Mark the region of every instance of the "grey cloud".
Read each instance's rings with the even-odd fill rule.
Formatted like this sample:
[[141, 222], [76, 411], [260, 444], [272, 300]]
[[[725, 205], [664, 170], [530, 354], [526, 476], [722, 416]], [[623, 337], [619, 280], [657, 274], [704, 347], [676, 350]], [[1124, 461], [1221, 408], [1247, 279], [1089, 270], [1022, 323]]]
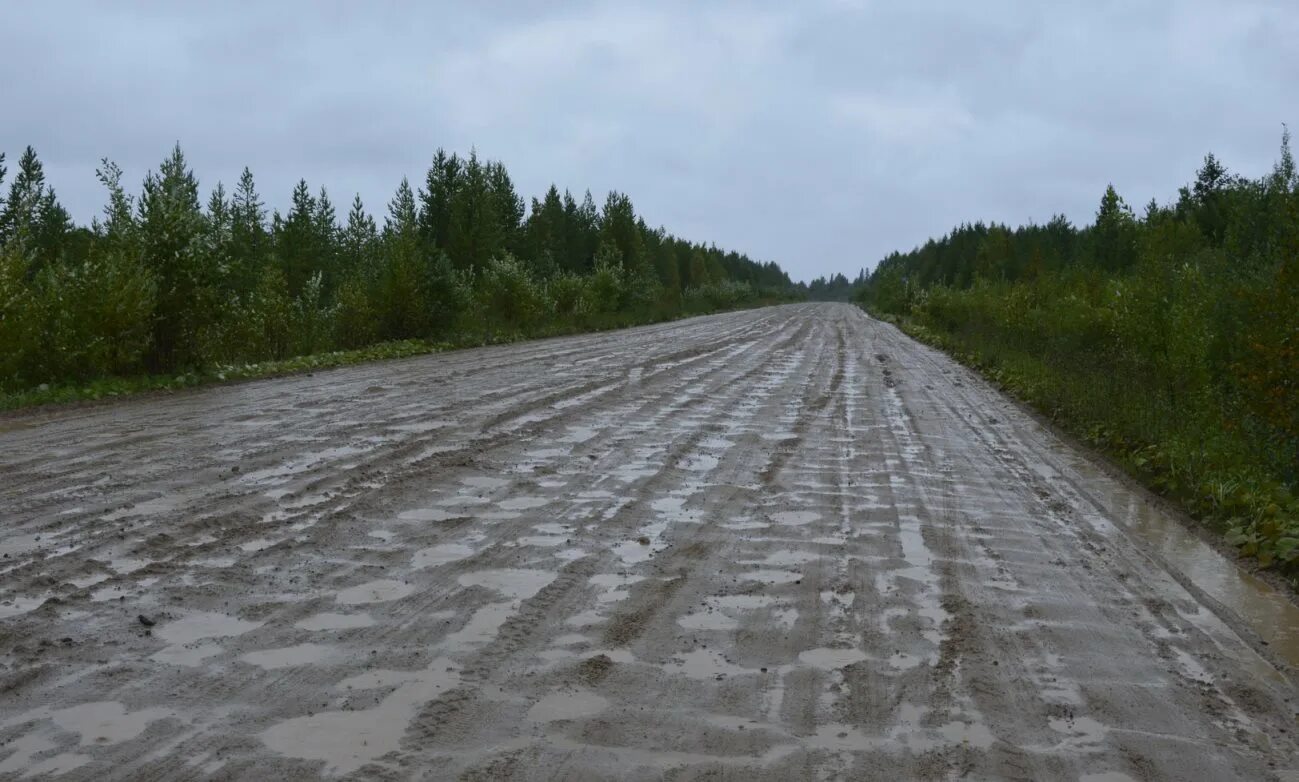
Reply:
[[1299, 9], [1281, 0], [1062, 3], [833, 1], [799, 4], [596, 3], [360, 4], [314, 2], [199, 4], [28, 3], [9, 8], [0, 35], [0, 148], [14, 157], [25, 143], [36, 146], [61, 197], [79, 220], [89, 220], [103, 202], [92, 172], [102, 155], [118, 161], [135, 182], [179, 139], [206, 187], [251, 166], [269, 203], [281, 207], [298, 177], [327, 186], [341, 203], [357, 192], [379, 213], [403, 174], [418, 180], [437, 146], [505, 160], [524, 194], [537, 196], [551, 181], [577, 191], [625, 190], [648, 220], [678, 233], [779, 261], [799, 278], [869, 266], [892, 249], [907, 248], [964, 220], [1043, 221], [1056, 211], [1085, 222], [1110, 180], [1131, 203], [1170, 197], [1210, 149], [1239, 171], [1256, 175], [1272, 164], [1283, 121], [1297, 119], [1292, 85], [1299, 72]]

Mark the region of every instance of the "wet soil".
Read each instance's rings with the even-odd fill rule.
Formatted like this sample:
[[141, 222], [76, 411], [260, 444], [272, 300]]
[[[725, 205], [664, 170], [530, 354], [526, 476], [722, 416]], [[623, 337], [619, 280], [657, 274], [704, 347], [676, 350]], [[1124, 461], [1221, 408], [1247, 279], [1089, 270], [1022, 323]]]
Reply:
[[449, 353], [106, 405], [7, 416], [0, 438], [0, 778], [137, 779], [934, 779], [1296, 779], [1296, 693], [1290, 667], [1299, 661], [1299, 612], [1286, 596], [1240, 570], [1156, 504], [1056, 437], [966, 369], [844, 304], [770, 308], [602, 334]]

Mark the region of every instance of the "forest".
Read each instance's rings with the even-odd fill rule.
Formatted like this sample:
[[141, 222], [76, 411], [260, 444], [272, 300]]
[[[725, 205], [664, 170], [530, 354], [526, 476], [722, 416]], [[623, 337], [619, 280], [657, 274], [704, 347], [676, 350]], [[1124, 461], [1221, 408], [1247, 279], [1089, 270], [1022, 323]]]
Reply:
[[1078, 228], [1059, 215], [1044, 225], [966, 224], [907, 253], [894, 253], [880, 263], [856, 295], [869, 311], [958, 356], [1111, 456], [1150, 485], [1227, 535], [1242, 553], [1292, 576], [1299, 572], [1299, 342], [1299, 185], [1287, 130], [1274, 169], [1256, 180], [1233, 174], [1212, 153], [1171, 203], [1148, 202], [1139, 216], [1111, 186], [1103, 193], [1093, 223]]
[[[103, 213], [88, 226], [76, 225], [46, 180], [42, 163], [30, 146], [19, 157], [0, 210], [0, 394], [79, 385], [115, 378], [232, 373], [252, 363], [392, 344], [409, 353], [434, 343], [458, 345], [628, 325], [785, 299], [799, 294], [779, 265], [675, 237], [646, 223], [624, 193], [611, 192], [599, 208], [588, 191], [580, 201], [553, 186], [526, 204], [501, 162], [437, 151], [422, 183], [400, 182], [379, 224], [357, 195], [341, 216], [325, 188], [313, 189], [304, 179], [294, 187], [287, 212], [269, 211], [248, 168], [230, 190], [218, 182], [203, 201], [198, 182], [179, 145], [143, 181], [139, 194], [128, 193], [121, 168], [106, 158], [95, 173], [107, 193]], [[0, 153], [0, 186], [9, 172]]]

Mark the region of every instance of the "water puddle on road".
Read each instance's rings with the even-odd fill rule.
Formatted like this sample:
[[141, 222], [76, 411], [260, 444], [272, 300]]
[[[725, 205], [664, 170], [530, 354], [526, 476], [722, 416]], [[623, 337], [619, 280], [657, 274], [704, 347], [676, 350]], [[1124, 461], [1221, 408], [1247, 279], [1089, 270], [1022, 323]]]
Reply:
[[412, 559], [412, 568], [419, 569], [440, 565], [464, 559], [473, 555], [475, 551], [472, 547], [461, 544], [439, 544], [416, 552]]
[[9, 618], [27, 613], [43, 605], [48, 597], [46, 594], [38, 596], [17, 596], [0, 599], [0, 619]]
[[367, 614], [320, 613], [296, 623], [296, 627], [310, 631], [343, 630], [369, 627], [374, 625], [374, 619]]
[[392, 601], [406, 597], [415, 591], [414, 585], [389, 579], [382, 579], [341, 590], [336, 594], [336, 602], [345, 605], [354, 605]]
[[262, 623], [242, 620], [225, 614], [206, 612], [201, 612], [188, 615], [163, 626], [156, 631], [156, 636], [170, 644], [149, 658], [155, 662], [192, 667], [201, 664], [203, 660], [221, 653], [224, 649], [220, 645], [206, 639], [237, 636], [259, 627]]
[[564, 720], [572, 720], [592, 716], [605, 710], [610, 705], [608, 700], [586, 689], [566, 692], [554, 692], [547, 695], [533, 705], [524, 717], [528, 722], [543, 723]]
[[[1101, 531], [1114, 534], [1116, 530], [1104, 528], [1112, 523], [1152, 549], [1169, 568], [1184, 575], [1194, 586], [1241, 618], [1247, 626], [1267, 643], [1270, 652], [1293, 667], [1299, 668], [1299, 606], [1264, 580], [1252, 574], [1199, 538], [1180, 521], [1108, 475], [1082, 455], [1066, 451], [1064, 460], [1097, 499], [1097, 513], [1088, 512]], [[1183, 617], [1203, 628], [1206, 622], [1219, 623], [1219, 619], [1202, 614]], [[1055, 477], [1039, 469], [1046, 478]]]
[[771, 519], [776, 523], [785, 526], [800, 526], [809, 524], [820, 519], [820, 514], [812, 511], [778, 511], [770, 514]]
[[441, 522], [448, 521], [466, 515], [462, 513], [457, 513], [438, 508], [424, 508], [406, 511], [399, 514], [398, 519], [402, 521], [425, 522]]
[[818, 648], [804, 651], [800, 653], [799, 660], [806, 665], [823, 670], [836, 670], [868, 659], [867, 655], [859, 649], [849, 648]]
[[290, 719], [273, 726], [261, 734], [262, 741], [272, 750], [289, 757], [325, 761], [325, 774], [349, 774], [376, 759], [397, 750], [420, 706], [458, 685], [460, 681], [458, 665], [441, 657], [432, 661], [426, 669], [415, 671], [374, 671], [340, 682], [335, 689], [342, 691], [396, 687], [373, 708], [350, 711], [331, 711]]
[[266, 670], [270, 670], [322, 662], [332, 656], [335, 651], [333, 647], [309, 643], [303, 643], [296, 646], [256, 651], [244, 654], [239, 658], [243, 661]]

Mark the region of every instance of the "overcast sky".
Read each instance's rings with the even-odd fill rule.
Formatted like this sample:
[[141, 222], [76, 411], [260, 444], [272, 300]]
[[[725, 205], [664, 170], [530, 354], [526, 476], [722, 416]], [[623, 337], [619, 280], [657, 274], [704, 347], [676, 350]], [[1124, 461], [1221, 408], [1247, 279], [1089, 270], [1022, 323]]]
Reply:
[[1044, 221], [1057, 212], [1086, 223], [1110, 180], [1130, 203], [1171, 199], [1210, 150], [1235, 171], [1257, 176], [1275, 161], [1283, 122], [1299, 123], [1299, 3], [1289, 0], [883, 2], [828, 0], [788, 3], [617, 2], [337, 3], [330, 2], [218, 3], [51, 3], [7, 3], [0, 26], [0, 145], [12, 166], [24, 145], [35, 146], [61, 199], [79, 221], [89, 221], [105, 200], [92, 172], [102, 156], [119, 162], [134, 187], [179, 139], [206, 192], [219, 179], [229, 184], [249, 165], [269, 206], [282, 208], [296, 179], [327, 186], [340, 210], [356, 191], [378, 215], [403, 174], [420, 181], [436, 147], [503, 160], [529, 200], [553, 181], [576, 192], [624, 190], [647, 221], [675, 233], [780, 262], [797, 279], [860, 268], [967, 220]]

